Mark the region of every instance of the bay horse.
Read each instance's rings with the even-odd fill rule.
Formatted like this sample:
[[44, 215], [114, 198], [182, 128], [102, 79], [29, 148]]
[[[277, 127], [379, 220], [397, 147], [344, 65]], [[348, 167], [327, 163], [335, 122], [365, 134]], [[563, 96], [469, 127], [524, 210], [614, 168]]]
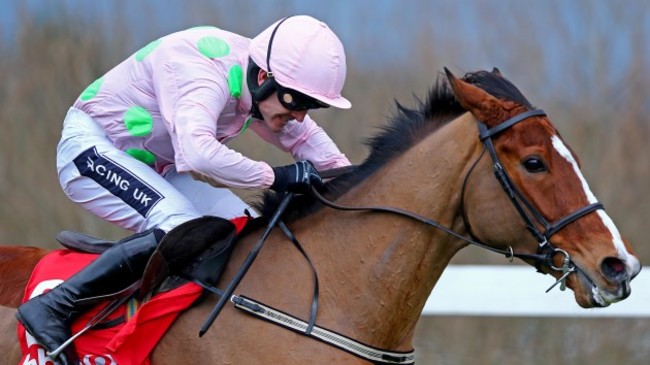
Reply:
[[44, 249], [36, 247], [20, 246], [0, 246], [0, 334], [0, 355], [0, 365], [17, 365], [21, 357], [20, 349], [16, 337], [16, 327], [18, 322], [15, 318], [16, 309], [21, 303], [24, 291], [33, 269], [37, 263], [48, 251]]
[[[369, 360], [358, 353], [378, 353], [375, 363], [413, 363], [413, 337], [420, 314], [437, 281], [455, 253], [471, 243], [522, 260], [554, 278], [555, 284], [572, 289], [576, 303], [585, 308], [604, 307], [630, 296], [630, 282], [642, 267], [633, 250], [592, 193], [579, 168], [578, 160], [544, 112], [534, 108], [521, 92], [497, 70], [472, 72], [459, 79], [446, 69], [446, 79], [441, 77], [416, 110], [399, 106], [390, 123], [367, 141], [371, 150], [367, 159], [352, 171], [325, 184], [322, 201], [316, 194], [295, 197], [281, 220], [311, 260], [307, 261], [280, 228], [272, 231], [257, 258], [235, 290], [238, 298], [249, 298], [276, 315], [290, 324], [310, 322], [308, 330], [281, 327], [272, 316], [261, 320], [230, 305], [225, 307], [207, 332], [199, 339], [198, 332], [219, 298], [213, 294], [196, 307], [181, 314], [152, 353], [151, 362], [156, 365], [193, 363], [210, 364], [368, 364]], [[242, 237], [217, 287], [226, 287], [258, 240], [264, 226]], [[264, 216], [270, 217], [280, 199], [267, 194], [261, 207]], [[352, 343], [353, 347], [334, 347], [327, 340]], [[315, 339], [316, 329], [324, 329], [327, 336]], [[316, 282], [318, 290], [318, 307], [314, 310]], [[247, 306], [254, 313], [256, 304]]]

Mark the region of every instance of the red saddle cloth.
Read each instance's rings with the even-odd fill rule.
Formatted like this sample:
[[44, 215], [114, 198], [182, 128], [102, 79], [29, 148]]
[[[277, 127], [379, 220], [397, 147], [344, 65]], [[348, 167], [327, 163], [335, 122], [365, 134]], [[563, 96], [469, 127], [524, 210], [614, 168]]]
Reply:
[[[128, 318], [127, 321], [109, 328], [95, 329], [88, 331], [75, 340], [74, 344], [82, 364], [129, 365], [150, 365], [149, 356], [166, 331], [181, 312], [189, 307], [202, 293], [202, 288], [195, 283], [187, 283], [173, 290], [156, 295], [149, 301], [141, 305], [134, 314], [130, 316], [128, 303], [117, 309], [107, 320], [123, 318]], [[54, 287], [83, 268], [99, 255], [80, 253], [61, 249], [50, 252], [37, 265], [32, 273], [23, 298], [23, 302]], [[25, 330], [19, 322], [17, 330], [23, 357], [20, 364], [39, 365], [54, 365], [54, 362], [45, 356], [45, 350]], [[72, 334], [80, 331], [106, 304], [102, 303], [76, 320], [72, 327]], [[233, 220], [238, 232], [242, 229], [248, 219], [245, 218]]]

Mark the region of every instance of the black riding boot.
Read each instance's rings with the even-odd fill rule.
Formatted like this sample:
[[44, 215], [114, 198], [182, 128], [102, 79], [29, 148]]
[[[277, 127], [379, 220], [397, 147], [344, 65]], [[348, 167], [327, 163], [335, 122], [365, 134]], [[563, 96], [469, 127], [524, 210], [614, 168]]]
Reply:
[[[140, 278], [151, 255], [164, 235], [164, 231], [156, 229], [137, 234], [124, 239], [103, 253], [86, 267], [50, 291], [34, 298], [25, 303], [18, 308], [17, 318], [31, 335], [49, 352], [54, 351], [67, 340], [71, 337], [71, 325], [74, 320], [96, 303], [91, 302], [82, 304], [78, 300], [92, 298], [118, 292], [128, 287]], [[71, 345], [56, 359], [59, 363], [64, 365], [76, 363], [77, 359], [73, 344]]]

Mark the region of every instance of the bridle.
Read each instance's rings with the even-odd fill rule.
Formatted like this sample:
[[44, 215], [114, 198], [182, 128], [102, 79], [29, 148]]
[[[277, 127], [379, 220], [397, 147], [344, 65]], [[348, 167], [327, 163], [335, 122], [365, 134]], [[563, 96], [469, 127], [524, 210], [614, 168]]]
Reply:
[[[596, 210], [605, 208], [600, 202], [592, 203], [581, 208], [552, 223], [545, 219], [539, 211], [515, 186], [498, 158], [492, 139], [496, 135], [524, 120], [536, 116], [546, 116], [545, 111], [538, 109], [534, 109], [519, 114], [492, 128], [488, 128], [485, 123], [478, 123], [479, 137], [484, 146], [484, 150], [474, 163], [464, 178], [461, 195], [461, 206], [464, 224], [471, 237], [467, 237], [441, 225], [437, 222], [421, 215], [399, 208], [379, 206], [361, 207], [344, 206], [327, 200], [316, 190], [312, 188], [312, 193], [322, 204], [336, 209], [360, 211], [361, 210], [386, 212], [404, 216], [434, 227], [466, 242], [497, 253], [503, 254], [512, 261], [515, 257], [520, 259], [533, 261], [538, 271], [544, 273], [542, 265], [553, 271], [562, 272], [562, 275], [546, 292], [561, 284], [561, 290], [565, 290], [567, 276], [576, 271], [576, 267], [572, 262], [569, 253], [562, 249], [553, 246], [549, 241], [550, 237], [567, 225]], [[494, 174], [519, 214], [538, 243], [536, 254], [516, 253], [510, 245], [507, 250], [497, 248], [480, 241], [472, 232], [464, 207], [464, 198], [468, 178], [487, 150], [490, 155]], [[561, 267], [555, 266], [552, 258], [557, 254], [563, 255]], [[535, 222], [544, 228], [543, 232], [538, 229]]]
[[[554, 222], [548, 222], [534, 205], [530, 203], [514, 184], [501, 164], [492, 141], [492, 137], [521, 121], [534, 116], [546, 116], [545, 111], [538, 109], [533, 109], [517, 115], [490, 129], [483, 123], [478, 124], [480, 138], [491, 157], [493, 164], [493, 172], [529, 230], [538, 242], [536, 255], [514, 254], [510, 256], [533, 260], [538, 271], [542, 272], [541, 268], [542, 264], [555, 271], [560, 271], [564, 274], [546, 291], [548, 292], [560, 282], [562, 291], [566, 286], [565, 281], [569, 274], [575, 271], [576, 267], [572, 264], [569, 253], [564, 250], [552, 246], [549, 242], [549, 238], [568, 224], [596, 210], [605, 208], [599, 201], [582, 207]], [[552, 258], [557, 252], [563, 255], [563, 266], [559, 268], [554, 265]], [[534, 220], [545, 229], [541, 233]], [[471, 234], [471, 229], [466, 218], [466, 224]]]

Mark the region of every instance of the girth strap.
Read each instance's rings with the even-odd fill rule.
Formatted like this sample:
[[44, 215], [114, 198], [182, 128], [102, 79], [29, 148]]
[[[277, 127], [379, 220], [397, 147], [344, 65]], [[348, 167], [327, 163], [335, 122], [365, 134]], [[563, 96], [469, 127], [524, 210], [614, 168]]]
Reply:
[[358, 357], [371, 361], [376, 364], [415, 364], [415, 351], [403, 352], [388, 351], [370, 346], [322, 327], [316, 326], [309, 332], [306, 331], [309, 324], [298, 318], [246, 297], [233, 295], [230, 299], [236, 308], [244, 312], [258, 317], [296, 332], [338, 348]]

